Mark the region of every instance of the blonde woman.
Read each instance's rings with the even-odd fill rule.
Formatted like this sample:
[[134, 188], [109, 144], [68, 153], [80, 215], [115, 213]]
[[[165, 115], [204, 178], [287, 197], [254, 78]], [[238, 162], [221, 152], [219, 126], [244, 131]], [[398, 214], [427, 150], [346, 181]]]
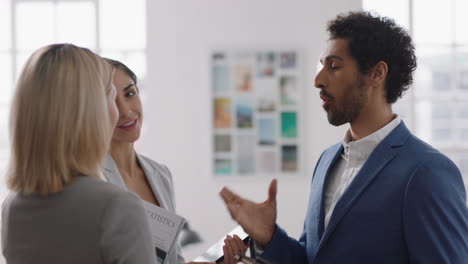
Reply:
[[100, 180], [100, 167], [107, 151], [118, 116], [115, 104], [116, 91], [112, 83], [113, 68], [91, 51], [68, 44], [56, 44], [39, 49], [29, 58], [18, 81], [11, 111], [10, 129], [12, 150], [10, 166], [7, 177], [8, 187], [13, 191], [4, 202], [2, 210], [2, 252], [9, 264], [22, 263], [99, 264], [104, 263], [135, 264], [156, 263], [148, 226], [143, 208], [138, 198]]

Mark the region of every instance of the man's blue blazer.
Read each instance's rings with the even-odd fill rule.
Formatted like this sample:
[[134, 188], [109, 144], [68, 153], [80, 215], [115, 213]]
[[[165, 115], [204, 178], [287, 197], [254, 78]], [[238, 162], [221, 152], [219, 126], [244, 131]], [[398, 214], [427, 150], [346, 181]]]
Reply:
[[273, 238], [260, 257], [273, 263], [346, 264], [398, 264], [403, 263], [426, 264], [468, 264], [468, 211], [466, 203], [466, 193], [460, 172], [451, 160], [427, 144], [412, 135], [402, 121], [374, 150], [336, 205], [328, 226], [324, 231], [324, 213], [323, 200], [324, 184], [332, 166], [344, 150], [340, 142], [324, 151], [316, 166], [311, 185], [309, 202], [302, 235], [299, 240], [288, 237], [285, 231], [277, 226]]

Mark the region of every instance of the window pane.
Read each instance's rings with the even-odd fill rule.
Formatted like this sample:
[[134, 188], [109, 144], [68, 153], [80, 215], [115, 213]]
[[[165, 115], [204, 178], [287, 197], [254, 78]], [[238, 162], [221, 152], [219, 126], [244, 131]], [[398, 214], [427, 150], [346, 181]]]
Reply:
[[468, 94], [468, 48], [463, 48], [465, 49], [461, 49], [457, 50], [456, 58], [457, 80], [457, 88], [459, 93]]
[[92, 49], [95, 49], [96, 40], [95, 36], [96, 30], [95, 7], [93, 3], [89, 2], [59, 2], [56, 7], [57, 21], [56, 19], [57, 35], [57, 42], [66, 42]]
[[[9, 130], [8, 128], [9, 110], [9, 106], [4, 105], [0, 105], [0, 127], [3, 129], [0, 129], [0, 181], [1, 179], [0, 188], [0, 199], [4, 199], [8, 193], [7, 190], [4, 178], [3, 178], [6, 172], [7, 165], [10, 154], [8, 135]], [[0, 257], [0, 264], [2, 259]]]
[[431, 111], [432, 115], [432, 119], [433, 121], [444, 120], [451, 120], [453, 117], [453, 112], [450, 106], [451, 105], [446, 103], [448, 102], [437, 102], [437, 101], [432, 103], [432, 107]]
[[25, 52], [20, 52], [16, 54], [16, 68], [15, 83], [21, 72], [28, 58], [32, 55], [34, 51], [23, 51]]
[[31, 2], [21, 2], [16, 7], [16, 34], [17, 48], [20, 50], [35, 50], [50, 43], [54, 42], [55, 15], [53, 2], [39, 2], [35, 3]]
[[[2, 148], [4, 147], [0, 147], [0, 178], [1, 182], [0, 187], [0, 199], [3, 201], [6, 196], [7, 196], [8, 192], [8, 190], [6, 186], [4, 178], [6, 171], [7, 166], [10, 155], [10, 150], [8, 147]], [[1, 262], [2, 258], [0, 258]]]
[[453, 50], [449, 47], [442, 47], [438, 48], [419, 45], [416, 50], [416, 54], [418, 58], [418, 67], [414, 76], [414, 83], [416, 96], [427, 96], [440, 94], [449, 95], [448, 92], [454, 92], [456, 83], [455, 80], [454, 67]]
[[10, 5], [10, 1], [0, 1], [0, 50], [5, 50], [11, 48], [11, 16]]
[[466, 13], [468, 9], [468, 1], [466, 0], [456, 0], [455, 3], [455, 17], [456, 21], [455, 28], [455, 32], [456, 42], [460, 44], [468, 44], [468, 32], [467, 34], [468, 17]]
[[437, 69], [438, 68], [433, 68], [432, 71], [431, 82], [432, 80], [432, 90], [436, 92], [446, 92], [450, 91], [453, 85], [453, 81], [452, 72], [449, 70], [441, 68]]
[[[453, 129], [449, 126], [438, 124], [432, 128], [431, 143], [437, 146], [438, 145], [448, 145], [452, 143], [451, 140], [453, 136]], [[440, 122], [443, 123], [447, 123], [445, 122]]]
[[432, 0], [413, 0], [414, 4], [413, 6], [414, 24], [414, 38], [416, 43], [450, 44], [453, 40], [452, 14], [452, 0], [448, 1]]
[[468, 189], [468, 153], [464, 153], [464, 155], [460, 155], [458, 162], [457, 166], [458, 165], [461, 171], [464, 176], [465, 187]]
[[[0, 182], [1, 180], [0, 189], [0, 198], [3, 202], [9, 192], [6, 185], [5, 176], [9, 158], [10, 154], [10, 152], [9, 148], [0, 148]], [[2, 262], [4, 256], [0, 256], [0, 263], [5, 263], [7, 262]]]
[[115, 51], [102, 51], [101, 56], [112, 59], [120, 61], [129, 67], [137, 76], [140, 85], [140, 81], [144, 80], [146, 76], [146, 53], [142, 51], [138, 52]]
[[[2, 80], [2, 85], [0, 99], [0, 105], [4, 105], [8, 104], [11, 100], [11, 99], [13, 88], [12, 64], [11, 57], [11, 53], [7, 52], [0, 52], [0, 74], [1, 72], [3, 77]], [[7, 127], [5, 126], [0, 126], [2, 128]]]
[[135, 0], [131, 1], [123, 0], [100, 0], [100, 40], [102, 49], [144, 49], [146, 46], [146, 21], [145, 0]]
[[461, 146], [463, 145], [467, 147], [468, 147], [468, 100], [458, 100], [454, 105], [455, 118], [456, 118], [454, 123], [455, 125], [457, 146]]
[[409, 28], [409, 0], [395, 0], [391, 1], [385, 0], [363, 0], [363, 9], [371, 11], [375, 11], [380, 15], [389, 17], [395, 20], [396, 23], [408, 30]]
[[416, 118], [415, 123], [416, 135], [423, 140], [427, 142], [431, 142], [431, 129], [432, 121], [431, 123], [432, 115], [432, 110], [431, 101], [427, 99], [422, 99], [424, 100], [416, 100], [415, 113]]
[[9, 124], [8, 126], [9, 114], [10, 106], [6, 105], [0, 105], [0, 127], [3, 129], [0, 129], [0, 150], [8, 148], [8, 136], [9, 128], [8, 130]]
[[412, 86], [403, 96], [403, 97], [398, 99], [397, 102], [392, 105], [393, 112], [397, 114], [405, 122], [407, 126], [412, 127], [412, 124], [413, 120], [411, 120], [411, 110], [410, 97], [411, 89], [415, 89]]
[[144, 52], [129, 52], [126, 57], [126, 60], [130, 68], [131, 66], [133, 70], [138, 77], [138, 78], [142, 80], [147, 77], [146, 76], [146, 57]]
[[453, 147], [457, 142], [460, 136], [461, 128], [463, 127], [456, 127], [455, 125], [459, 119], [457, 116], [458, 111], [457, 106], [453, 101], [449, 100], [436, 100], [431, 102], [430, 111], [431, 118], [430, 121], [430, 128], [431, 134], [430, 139], [430, 143], [436, 146]]
[[457, 118], [464, 120], [464, 124], [465, 122], [468, 126], [468, 101], [464, 100], [457, 102], [456, 107], [457, 105]]
[[102, 57], [111, 59], [120, 61], [126, 65], [133, 71], [124, 61], [125, 57], [124, 53], [121, 51], [113, 51], [103, 50], [100, 54]]
[[460, 71], [458, 74], [458, 89], [463, 92], [466, 93], [468, 93], [468, 69], [462, 69], [464, 70], [460, 70]]
[[[447, 152], [443, 154], [445, 154], [454, 161], [460, 170], [461, 174], [462, 174], [465, 186], [465, 187], [468, 191], [468, 151], [445, 151]], [[468, 206], [468, 201], [467, 204]]]

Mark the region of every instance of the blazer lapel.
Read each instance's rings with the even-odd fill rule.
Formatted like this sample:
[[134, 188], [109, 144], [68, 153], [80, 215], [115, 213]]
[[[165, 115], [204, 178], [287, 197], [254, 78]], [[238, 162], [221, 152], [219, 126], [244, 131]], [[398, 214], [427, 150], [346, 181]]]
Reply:
[[317, 234], [317, 236], [309, 239], [307, 243], [313, 243], [309, 246], [315, 252], [309, 252], [315, 255], [319, 245], [320, 239], [322, 235], [323, 231], [323, 221], [324, 217], [323, 206], [323, 191], [326, 178], [329, 173], [333, 163], [340, 157], [343, 147], [341, 144], [336, 144], [323, 154], [320, 160], [314, 173], [314, 177], [312, 183], [310, 192], [309, 209], [308, 218], [312, 220], [310, 225], [311, 230], [309, 230], [308, 234]]
[[171, 203], [167, 200], [170, 196], [164, 188], [162, 188], [163, 184], [161, 181], [161, 176], [157, 170], [143, 158], [137, 153], [136, 153], [138, 161], [143, 169], [147, 180], [150, 186], [155, 197], [159, 203], [162, 208], [170, 209], [174, 210], [174, 208], [170, 208]]
[[105, 178], [107, 182], [111, 183], [125, 190], [127, 190], [126, 184], [125, 183], [114, 161], [110, 155], [107, 155], [104, 160], [103, 168], [104, 168], [103, 172], [104, 178]]
[[320, 242], [319, 249], [320, 249], [333, 232], [336, 226], [357, 199], [371, 183], [379, 173], [397, 154], [394, 148], [402, 145], [410, 133], [402, 121], [389, 135], [377, 146], [342, 196], [336, 204], [328, 225]]
[[[159, 203], [162, 208], [168, 209], [172, 204], [167, 200], [169, 196], [164, 188], [158, 187], [163, 185], [160, 180], [161, 178], [158, 171], [146, 161], [137, 153], [136, 154], [139, 163], [143, 170], [146, 178], [148, 182], [155, 197]], [[104, 160], [103, 169], [104, 167], [103, 174], [107, 182], [111, 183], [123, 189], [124, 190], [129, 191], [126, 186], [120, 173], [115, 162], [109, 154]]]

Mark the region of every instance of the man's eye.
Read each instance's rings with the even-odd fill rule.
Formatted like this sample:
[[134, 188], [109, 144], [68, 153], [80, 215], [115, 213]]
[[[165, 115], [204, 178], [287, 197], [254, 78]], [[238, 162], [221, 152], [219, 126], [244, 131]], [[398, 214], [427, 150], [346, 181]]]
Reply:
[[128, 92], [126, 95], [126, 97], [131, 97], [135, 95], [135, 92]]

